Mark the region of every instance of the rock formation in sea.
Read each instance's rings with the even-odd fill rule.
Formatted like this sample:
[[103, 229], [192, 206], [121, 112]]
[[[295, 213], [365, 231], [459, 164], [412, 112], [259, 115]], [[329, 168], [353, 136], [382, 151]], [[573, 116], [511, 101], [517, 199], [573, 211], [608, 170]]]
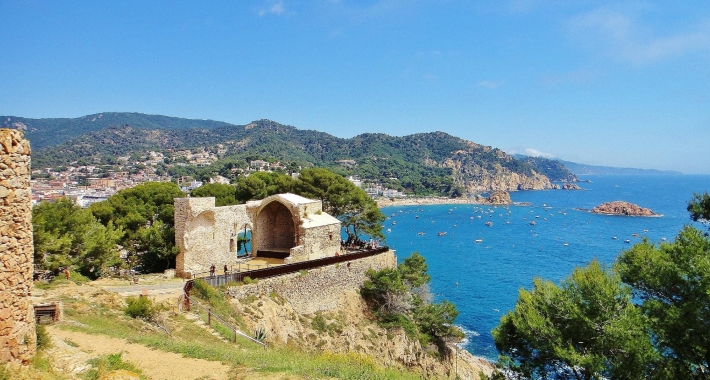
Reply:
[[598, 214], [614, 215], [635, 216], [656, 216], [658, 215], [651, 210], [625, 201], [615, 201], [604, 203], [592, 209], [591, 212]]
[[512, 204], [512, 201], [510, 195], [507, 191], [502, 190], [498, 190], [492, 192], [488, 197], [483, 199], [481, 203], [489, 204], [494, 205], [507, 205]]
[[582, 188], [576, 184], [574, 183], [565, 183], [562, 185], [562, 189], [565, 190], [582, 190]]

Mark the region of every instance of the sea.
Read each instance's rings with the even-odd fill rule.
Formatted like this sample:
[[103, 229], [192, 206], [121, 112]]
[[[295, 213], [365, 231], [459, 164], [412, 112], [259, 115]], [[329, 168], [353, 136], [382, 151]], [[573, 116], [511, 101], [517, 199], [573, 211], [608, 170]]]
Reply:
[[[381, 209], [387, 217], [385, 224], [386, 244], [396, 251], [399, 263], [415, 251], [425, 257], [431, 277], [430, 289], [436, 301], [445, 299], [455, 303], [460, 313], [455, 322], [467, 334], [460, 346], [475, 355], [494, 361], [499, 357], [490, 331], [500, 323], [501, 317], [514, 308], [520, 289], [530, 289], [534, 278], [542, 278], [558, 283], [570, 274], [575, 267], [586, 265], [595, 259], [606, 265], [610, 265], [622, 251], [645, 239], [657, 244], [672, 240], [685, 225], [693, 225], [700, 229], [708, 229], [706, 225], [691, 220], [686, 208], [694, 193], [710, 192], [710, 175], [655, 175], [651, 176], [582, 176], [579, 184], [584, 190], [519, 191], [510, 193], [515, 206], [495, 206], [455, 204], [418, 206], [392, 206]], [[602, 203], [617, 200], [627, 201], [652, 210], [661, 217], [634, 217], [591, 214], [589, 210]]]

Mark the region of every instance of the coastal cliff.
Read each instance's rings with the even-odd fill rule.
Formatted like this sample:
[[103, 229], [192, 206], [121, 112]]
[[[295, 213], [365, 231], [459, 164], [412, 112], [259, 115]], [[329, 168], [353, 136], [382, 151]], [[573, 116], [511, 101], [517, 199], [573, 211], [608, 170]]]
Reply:
[[351, 290], [341, 294], [336, 308], [326, 311], [305, 314], [301, 313], [286, 300], [275, 293], [232, 300], [233, 306], [238, 310], [242, 310], [244, 320], [250, 329], [262, 328], [267, 334], [269, 343], [279, 346], [292, 345], [304, 347], [308, 350], [338, 353], [355, 353], [369, 356], [379, 364], [388, 367], [400, 367], [419, 372], [423, 378], [439, 379], [453, 377], [456, 371], [460, 379], [480, 379], [479, 373], [492, 374], [495, 370], [494, 366], [484, 359], [475, 357], [467, 351], [450, 344], [446, 346], [447, 355], [441, 357], [439, 352], [431, 347], [423, 347], [418, 341], [410, 339], [401, 328], [386, 329], [377, 325], [365, 302], [357, 291]]
[[659, 216], [651, 210], [625, 201], [614, 201], [605, 203], [593, 208], [591, 211], [592, 213], [610, 215], [637, 216]]
[[470, 193], [488, 192], [500, 190], [506, 191], [529, 190], [538, 190], [553, 189], [554, 187], [549, 178], [528, 167], [522, 166], [518, 167], [517, 162], [513, 157], [498, 149], [469, 142], [466, 142], [464, 149], [452, 153], [450, 157], [443, 161], [442, 166], [452, 169], [452, 175], [456, 183], [462, 186]]

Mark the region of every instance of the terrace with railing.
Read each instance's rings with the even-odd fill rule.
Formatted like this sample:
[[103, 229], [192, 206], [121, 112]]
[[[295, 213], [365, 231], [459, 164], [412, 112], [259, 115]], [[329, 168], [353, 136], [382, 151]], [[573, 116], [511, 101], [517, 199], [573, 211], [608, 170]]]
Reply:
[[385, 246], [376, 248], [348, 248], [345, 254], [313, 260], [305, 261], [289, 264], [262, 262], [258, 264], [252, 264], [248, 261], [231, 266], [226, 272], [221, 274], [209, 272], [204, 272], [193, 274], [194, 279], [201, 279], [213, 286], [225, 285], [229, 283], [243, 282], [248, 277], [253, 280], [279, 276], [325, 266], [377, 255], [389, 251], [389, 247]]

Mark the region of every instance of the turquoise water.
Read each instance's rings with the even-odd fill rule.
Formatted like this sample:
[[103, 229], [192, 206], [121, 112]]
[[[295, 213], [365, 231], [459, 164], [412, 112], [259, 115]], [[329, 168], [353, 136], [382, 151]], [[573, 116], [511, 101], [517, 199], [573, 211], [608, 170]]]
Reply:
[[[490, 331], [499, 323], [501, 316], [514, 307], [519, 288], [530, 288], [534, 277], [542, 277], [556, 282], [570, 274], [574, 266], [585, 265], [595, 258], [604, 263], [611, 263], [620, 252], [645, 237], [656, 243], [665, 238], [670, 241], [684, 225], [692, 223], [699, 228], [707, 228], [690, 220], [686, 207], [694, 192], [710, 192], [710, 176], [689, 176], [587, 176], [593, 183], [579, 183], [584, 191], [527, 191], [510, 193], [514, 202], [529, 202], [529, 206], [498, 207], [473, 205], [396, 206], [382, 209], [388, 219], [385, 223], [387, 245], [396, 250], [399, 261], [416, 251], [426, 258], [432, 278], [431, 289], [437, 299], [448, 299], [456, 304], [460, 312], [456, 322], [468, 334], [463, 346], [475, 355], [495, 360], [497, 355]], [[663, 217], [630, 217], [597, 215], [577, 209], [590, 209], [602, 202], [624, 200], [651, 209]], [[437, 236], [439, 232], [446, 232], [446, 236]]]

